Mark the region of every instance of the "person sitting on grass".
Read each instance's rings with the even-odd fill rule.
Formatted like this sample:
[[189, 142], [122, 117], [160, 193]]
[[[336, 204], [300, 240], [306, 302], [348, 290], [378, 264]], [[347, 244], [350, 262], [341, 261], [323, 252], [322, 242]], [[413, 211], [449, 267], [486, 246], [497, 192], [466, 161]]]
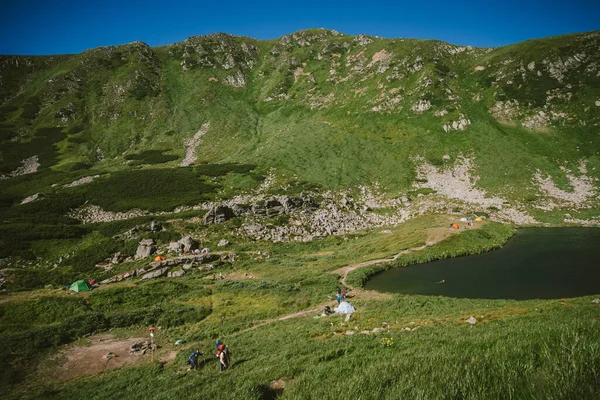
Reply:
[[188, 363], [190, 366], [191, 367], [187, 370], [189, 371], [193, 369], [197, 369], [198, 367], [198, 357], [202, 354], [199, 350], [199, 348], [195, 348], [197, 349], [189, 356]]

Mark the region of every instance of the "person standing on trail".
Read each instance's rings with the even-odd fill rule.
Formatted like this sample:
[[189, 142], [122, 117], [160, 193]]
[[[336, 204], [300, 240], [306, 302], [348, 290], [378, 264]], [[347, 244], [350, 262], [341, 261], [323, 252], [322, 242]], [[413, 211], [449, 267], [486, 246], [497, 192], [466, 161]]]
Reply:
[[199, 348], [195, 348], [197, 349], [189, 356], [188, 363], [190, 366], [189, 370], [196, 369], [198, 368], [198, 357], [202, 354], [199, 350]]
[[343, 299], [343, 294], [342, 296], [341, 292], [339, 292], [336, 299], [338, 303], [338, 305], [340, 304]]
[[216, 345], [217, 350], [216, 352], [216, 356], [219, 360], [220, 373], [221, 372], [222, 372], [229, 367], [230, 360], [229, 357], [229, 352], [227, 347], [221, 340], [217, 340]]

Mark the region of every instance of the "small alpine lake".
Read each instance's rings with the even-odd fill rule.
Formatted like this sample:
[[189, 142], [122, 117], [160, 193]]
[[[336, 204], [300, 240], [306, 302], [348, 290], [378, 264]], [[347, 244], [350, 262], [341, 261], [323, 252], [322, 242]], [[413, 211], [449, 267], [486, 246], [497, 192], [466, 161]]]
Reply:
[[437, 295], [462, 298], [511, 299], [541, 299], [566, 298], [600, 294], [600, 228], [523, 228], [500, 249], [482, 254], [448, 259], [427, 263], [389, 269], [374, 276], [367, 281], [364, 286], [367, 290], [408, 294]]

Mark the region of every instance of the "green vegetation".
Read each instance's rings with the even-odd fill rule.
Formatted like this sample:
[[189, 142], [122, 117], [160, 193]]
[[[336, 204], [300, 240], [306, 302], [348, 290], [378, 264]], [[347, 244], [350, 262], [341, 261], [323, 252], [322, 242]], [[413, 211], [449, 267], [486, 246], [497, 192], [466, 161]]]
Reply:
[[[247, 271], [258, 278], [215, 281], [200, 273], [175, 280], [109, 285], [81, 297], [46, 291], [30, 300], [6, 302], [0, 310], [0, 320], [11, 327], [0, 335], [4, 343], [16, 344], [1, 353], [3, 365], [13, 365], [3, 375], [3, 382], [13, 384], [8, 398], [68, 398], [76, 395], [82, 384], [95, 387], [89, 396], [95, 398], [127, 397], [174, 398], [193, 388], [199, 396], [240, 399], [279, 395], [283, 398], [335, 398], [353, 396], [372, 398], [406, 396], [491, 398], [511, 395], [520, 398], [595, 398], [598, 394], [600, 342], [595, 324], [596, 306], [589, 297], [565, 300], [484, 300], [412, 295], [389, 295], [379, 298], [357, 296], [351, 300], [358, 310], [347, 324], [338, 316], [315, 320], [309, 316], [261, 324], [265, 320], [323, 304], [337, 287], [337, 275], [325, 273], [358, 257], [350, 252], [369, 250], [374, 257], [384, 257], [419, 243], [414, 241], [443, 220], [428, 216], [383, 236], [375, 231], [345, 238], [333, 237], [306, 244], [270, 244], [271, 258], [260, 261], [252, 259], [253, 250], [267, 244], [242, 244], [248, 253], [232, 266], [221, 270], [227, 275]], [[140, 335], [140, 328], [150, 325], [163, 326], [158, 335], [159, 355], [176, 349], [176, 360], [165, 365], [143, 359], [141, 364], [74, 381], [54, 382], [39, 377], [57, 367], [55, 363], [38, 363], [39, 357], [47, 357], [59, 345], [91, 332], [117, 328], [118, 335]], [[429, 259], [447, 257], [458, 248], [472, 253], [496, 246], [510, 236], [512, 228], [489, 223], [480, 230], [465, 231], [413, 255]], [[232, 350], [232, 370], [220, 375], [211, 354], [216, 337], [224, 340]], [[186, 356], [198, 345], [205, 354], [206, 364], [196, 373], [184, 373]], [[380, 334], [346, 336], [345, 331], [356, 326], [359, 331], [383, 327]], [[284, 390], [270, 388], [269, 383], [280, 378], [287, 383]], [[479, 322], [473, 327], [463, 321], [474, 314]], [[171, 343], [182, 338], [189, 344], [179, 349]], [[226, 396], [215, 382], [229, 382]], [[22, 381], [24, 376], [31, 376], [35, 386]], [[399, 264], [409, 263], [409, 258], [401, 258]]]
[[[596, 187], [600, 177], [599, 32], [535, 40], [495, 49], [468, 49], [437, 41], [353, 37], [315, 28], [267, 42], [223, 34], [196, 37], [156, 49], [140, 42], [54, 57], [0, 57], [0, 275], [3, 291], [0, 297], [0, 380], [8, 398], [80, 398], [83, 384], [88, 398], [277, 398], [598, 398], [600, 394], [600, 339], [597, 328], [597, 306], [589, 299], [509, 301], [359, 293], [352, 300], [358, 311], [346, 325], [339, 316], [316, 319], [306, 316], [279, 320], [282, 316], [322, 307], [340, 285], [339, 268], [389, 257], [425, 245], [449, 223], [448, 215], [406, 213], [412, 217], [400, 225], [301, 242], [271, 243], [244, 238], [244, 217], [209, 226], [202, 223], [206, 209], [192, 206], [242, 195], [270, 196], [307, 194], [323, 202], [326, 191], [356, 199], [364, 186], [401, 206], [369, 206], [371, 215], [383, 218], [394, 215], [410, 201], [437, 202], [442, 196], [433, 189], [416, 187], [428, 181], [416, 173], [424, 161], [441, 170], [450, 170], [461, 155], [472, 160], [471, 182], [478, 188], [520, 206], [540, 223], [564, 226], [566, 218], [593, 220], [600, 210], [592, 196], [584, 209], [565, 205], [550, 209], [539, 206], [544, 193], [533, 177], [538, 171], [565, 192], [574, 192], [568, 175], [585, 176]], [[218, 250], [235, 253], [235, 262], [217, 261], [215, 270], [190, 269], [181, 277], [142, 282], [138, 278], [103, 286], [89, 293], [68, 295], [59, 288], [78, 279], [101, 279], [147, 266], [147, 259], [115, 265], [109, 273], [97, 267], [118, 252], [133, 257], [140, 238], [153, 238], [161, 248], [189, 233], [213, 251], [224, 237], [232, 243]], [[64, 382], [52, 381], [52, 372], [61, 365], [65, 345], [85, 346], [94, 332], [129, 338], [146, 335], [149, 324], [158, 326], [158, 359], [176, 351], [175, 361], [164, 364], [141, 358], [133, 366]], [[358, 288], [369, 276], [384, 269], [491, 250], [502, 246], [515, 231], [511, 226], [488, 222], [480, 229], [461, 232], [432, 246], [402, 255], [392, 264], [376, 264], [352, 271], [346, 283]], [[141, 209], [143, 216], [110, 222], [83, 223], [71, 217], [74, 211], [92, 205], [114, 213]], [[233, 351], [233, 370], [218, 375], [211, 353], [216, 338], [223, 338]], [[495, 218], [501, 206], [462, 206], [459, 201], [434, 208]], [[207, 353], [207, 364], [200, 372], [183, 374], [185, 359], [195, 345]], [[179, 167], [196, 132], [209, 126], [194, 146], [196, 158], [189, 167]], [[285, 214], [260, 221], [277, 228], [298, 223], [295, 215]], [[385, 327], [381, 333], [345, 335], [356, 326], [359, 331]], [[37, 158], [40, 167], [24, 170], [25, 161]], [[166, 230], [150, 232], [150, 221], [160, 222]], [[285, 390], [268, 386], [271, 380], [284, 380]], [[478, 318], [475, 327], [463, 323], [471, 315]], [[83, 177], [95, 177], [85, 184], [70, 186]], [[186, 341], [184, 348], [173, 345], [179, 338]], [[38, 200], [22, 203], [27, 197], [38, 194]], [[228, 279], [214, 279], [219, 271]]]
[[169, 155], [163, 154], [167, 151], [163, 150], [148, 150], [138, 154], [134, 154], [126, 155], [125, 158], [127, 160], [131, 160], [135, 161], [129, 165], [157, 164], [165, 163], [179, 159], [176, 155]]

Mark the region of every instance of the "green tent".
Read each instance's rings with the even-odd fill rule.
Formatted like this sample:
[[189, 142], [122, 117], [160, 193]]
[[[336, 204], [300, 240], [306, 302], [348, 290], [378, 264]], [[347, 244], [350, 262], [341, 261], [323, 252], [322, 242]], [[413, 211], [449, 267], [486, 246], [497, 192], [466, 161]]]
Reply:
[[75, 282], [69, 287], [69, 291], [79, 292], [88, 291], [92, 290], [92, 286], [83, 280], [79, 280]]

